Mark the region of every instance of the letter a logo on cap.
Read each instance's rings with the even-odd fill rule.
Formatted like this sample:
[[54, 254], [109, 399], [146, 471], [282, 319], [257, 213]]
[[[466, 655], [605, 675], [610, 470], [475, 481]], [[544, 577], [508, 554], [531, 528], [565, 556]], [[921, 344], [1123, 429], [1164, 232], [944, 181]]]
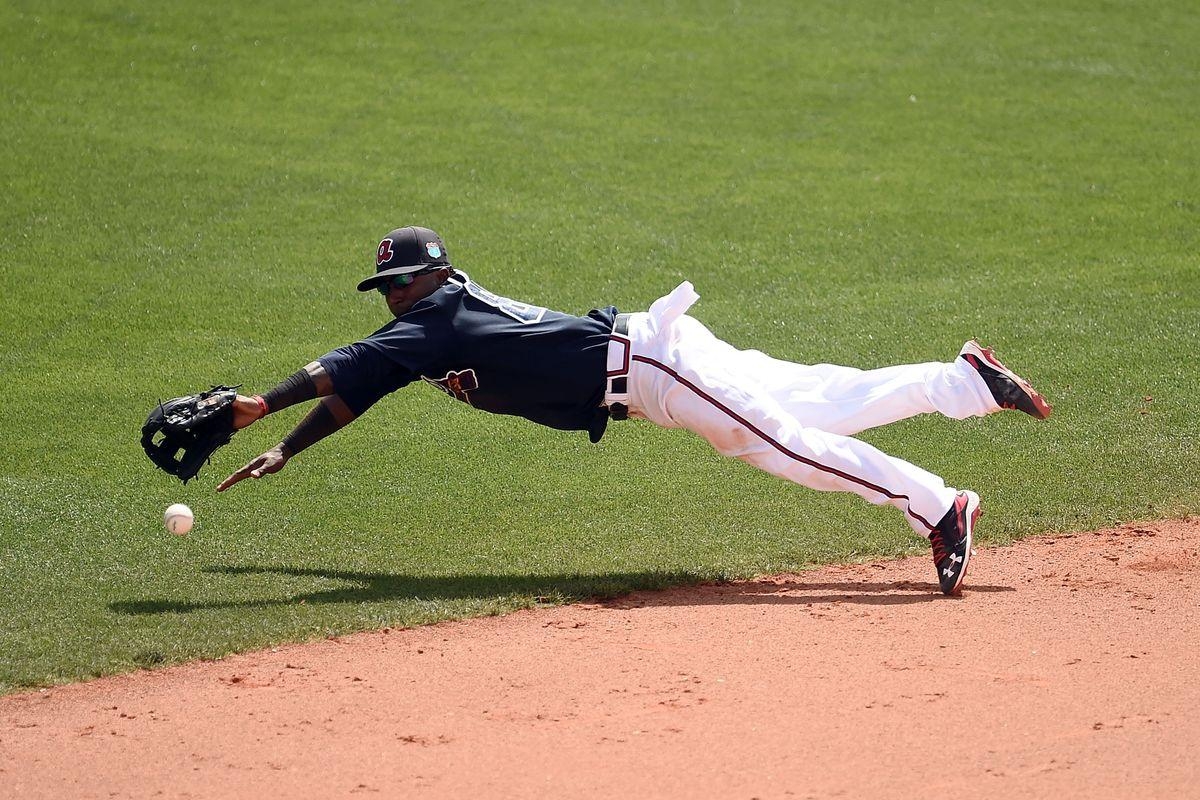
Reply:
[[377, 255], [377, 267], [391, 260], [393, 256], [393, 244], [391, 238], [385, 238], [380, 242]]

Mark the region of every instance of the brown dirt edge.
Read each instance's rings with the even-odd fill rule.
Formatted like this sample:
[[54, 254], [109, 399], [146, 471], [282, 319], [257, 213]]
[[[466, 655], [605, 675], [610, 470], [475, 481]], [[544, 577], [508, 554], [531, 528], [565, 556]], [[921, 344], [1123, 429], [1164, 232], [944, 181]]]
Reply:
[[0, 798], [250, 797], [269, 792], [291, 798], [378, 796], [448, 798], [568, 797], [911, 798], [965, 793], [985, 797], [1173, 798], [1193, 796], [1200, 784], [1196, 753], [1200, 746], [1200, 623], [1200, 519], [1140, 523], [1076, 535], [1048, 535], [976, 553], [962, 599], [939, 596], [927, 557], [828, 568], [749, 581], [634, 594], [615, 601], [517, 612], [501, 617], [362, 634], [0, 698]]

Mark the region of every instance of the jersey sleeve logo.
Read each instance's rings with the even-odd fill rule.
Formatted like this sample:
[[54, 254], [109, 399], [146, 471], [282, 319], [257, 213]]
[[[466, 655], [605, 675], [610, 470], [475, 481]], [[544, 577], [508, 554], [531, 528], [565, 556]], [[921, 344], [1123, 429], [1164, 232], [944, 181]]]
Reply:
[[438, 379], [424, 378], [429, 382], [437, 386], [456, 399], [470, 404], [468, 392], [480, 388], [477, 376], [473, 369], [468, 369], [460, 372], [450, 371], [443, 377]]
[[391, 238], [385, 238], [380, 242], [377, 253], [377, 267], [391, 260], [393, 256], [393, 244]]

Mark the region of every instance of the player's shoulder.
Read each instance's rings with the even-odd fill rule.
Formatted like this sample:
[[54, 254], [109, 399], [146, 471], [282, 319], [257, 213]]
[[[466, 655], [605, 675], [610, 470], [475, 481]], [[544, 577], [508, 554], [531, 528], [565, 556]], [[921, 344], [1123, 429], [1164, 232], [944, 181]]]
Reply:
[[388, 321], [370, 335], [370, 339], [427, 339], [448, 328], [457, 302], [454, 298], [447, 297], [441, 289], [432, 295], [419, 301], [408, 311], [401, 316]]

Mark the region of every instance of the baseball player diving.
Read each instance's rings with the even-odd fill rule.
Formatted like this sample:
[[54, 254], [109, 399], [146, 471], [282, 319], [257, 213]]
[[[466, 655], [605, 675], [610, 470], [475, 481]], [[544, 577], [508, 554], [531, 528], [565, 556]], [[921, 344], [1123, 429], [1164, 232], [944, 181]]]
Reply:
[[368, 337], [328, 352], [262, 395], [231, 394], [232, 430], [244, 428], [270, 413], [320, 397], [320, 401], [282, 441], [230, 475], [216, 489], [223, 492], [243, 480], [278, 472], [297, 454], [355, 420], [385, 396], [420, 379], [435, 385], [456, 399], [488, 412], [519, 416], [556, 429], [586, 431], [594, 443], [602, 437], [610, 421], [634, 418], [694, 432], [723, 453], [812, 490], [853, 492], [871, 503], [896, 506], [916, 533], [930, 540], [941, 592], [958, 594], [968, 566], [981, 501], [975, 492], [948, 487], [940, 477], [852, 437], [860, 431], [933, 411], [956, 420], [1015, 408], [1041, 420], [1051, 415], [1051, 406], [1026, 382], [975, 341], [968, 341], [954, 360], [864, 370], [825, 364], [804, 366], [728, 345], [686, 313], [699, 297], [687, 281], [640, 313], [619, 313], [611, 306], [575, 316], [496, 295], [453, 266], [443, 240], [431, 229], [410, 226], [393, 230], [379, 243], [374, 274], [358, 283], [358, 291], [379, 291], [393, 318]]

